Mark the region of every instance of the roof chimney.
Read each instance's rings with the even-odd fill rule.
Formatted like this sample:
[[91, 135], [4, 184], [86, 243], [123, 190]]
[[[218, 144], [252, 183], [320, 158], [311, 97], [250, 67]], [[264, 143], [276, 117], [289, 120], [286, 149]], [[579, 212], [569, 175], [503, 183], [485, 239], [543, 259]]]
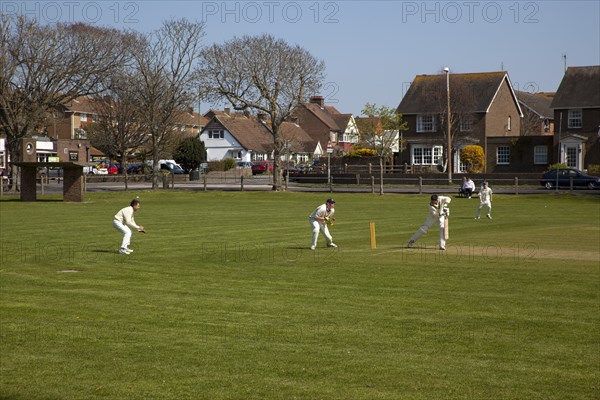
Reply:
[[310, 103], [312, 103], [316, 104], [321, 107], [324, 107], [324, 97], [322, 96], [312, 96], [310, 99]]
[[260, 122], [264, 122], [266, 117], [266, 114], [261, 112], [259, 113], [257, 113], [257, 118]]
[[229, 108], [224, 108], [224, 113], [228, 115], [230, 115], [231, 109]]

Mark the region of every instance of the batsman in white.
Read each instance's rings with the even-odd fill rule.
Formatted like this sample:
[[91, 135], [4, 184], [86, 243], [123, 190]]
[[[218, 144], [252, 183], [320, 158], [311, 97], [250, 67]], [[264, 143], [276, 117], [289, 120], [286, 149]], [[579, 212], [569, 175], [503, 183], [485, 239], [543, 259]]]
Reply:
[[123, 234], [123, 238], [119, 252], [121, 254], [130, 254], [134, 251], [128, 248], [132, 234], [130, 227], [137, 229], [140, 233], [144, 231], [144, 227], [140, 225], [137, 225], [134, 219], [134, 213], [138, 211], [141, 206], [139, 200], [133, 199], [128, 207], [121, 209], [114, 217], [113, 222], [113, 226]]
[[418, 229], [408, 242], [407, 247], [409, 248], [413, 247], [415, 242], [424, 234], [425, 234], [432, 225], [437, 222], [440, 228], [439, 245], [439, 250], [445, 250], [446, 243], [444, 233], [444, 229], [445, 221], [449, 214], [448, 204], [451, 202], [451, 197], [434, 195], [431, 196], [429, 206], [429, 213], [427, 218], [423, 225]]
[[491, 210], [492, 206], [491, 204], [493, 191], [488, 185], [488, 181], [484, 181], [482, 186], [480, 190], [479, 197], [480, 201], [478, 207], [475, 219], [479, 220], [482, 209], [484, 205], [487, 207], [487, 218], [492, 220], [491, 214]]
[[334, 207], [335, 201], [329, 197], [325, 203], [317, 207], [309, 216], [309, 220], [312, 230], [312, 243], [310, 249], [315, 250], [317, 243], [319, 233], [319, 229], [326, 238], [328, 247], [336, 248], [338, 246], [333, 242], [333, 238], [329, 232], [328, 226], [334, 219], [333, 215], [335, 210]]

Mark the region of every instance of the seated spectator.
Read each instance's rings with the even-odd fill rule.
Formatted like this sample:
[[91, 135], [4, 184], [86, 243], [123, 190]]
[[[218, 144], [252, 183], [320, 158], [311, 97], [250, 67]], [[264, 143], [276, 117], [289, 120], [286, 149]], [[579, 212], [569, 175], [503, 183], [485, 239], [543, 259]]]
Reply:
[[467, 198], [471, 198], [472, 194], [475, 189], [475, 185], [473, 181], [469, 178], [464, 177], [466, 178], [463, 178], [463, 183], [462, 190], [465, 195]]

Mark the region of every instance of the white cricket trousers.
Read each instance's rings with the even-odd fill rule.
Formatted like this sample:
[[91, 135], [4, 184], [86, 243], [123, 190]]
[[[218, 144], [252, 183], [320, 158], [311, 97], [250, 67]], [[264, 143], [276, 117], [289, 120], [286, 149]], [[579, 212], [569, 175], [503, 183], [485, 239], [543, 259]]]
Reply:
[[441, 248], [445, 248], [446, 243], [444, 235], [444, 227], [445, 217], [441, 217], [439, 218], [428, 218], [425, 222], [415, 233], [410, 240], [416, 242], [421, 236], [425, 234], [432, 225], [439, 219], [439, 226], [440, 230], [439, 237], [439, 244]]
[[477, 210], [476, 217], [477, 218], [479, 218], [483, 207], [484, 205], [487, 206], [487, 215], [490, 216], [491, 214], [492, 204], [491, 206], [491, 201], [487, 200], [489, 201], [480, 202]]
[[309, 218], [309, 222], [312, 228], [312, 246], [316, 247], [319, 233], [319, 229], [322, 232], [326, 239], [329, 246], [333, 241], [332, 237], [330, 234], [326, 223], [322, 223], [311, 218]]
[[115, 220], [113, 220], [113, 227], [115, 228], [123, 234], [122, 245], [121, 243], [121, 248], [128, 248], [132, 234], [131, 230], [128, 226], [123, 224], [119, 221]]

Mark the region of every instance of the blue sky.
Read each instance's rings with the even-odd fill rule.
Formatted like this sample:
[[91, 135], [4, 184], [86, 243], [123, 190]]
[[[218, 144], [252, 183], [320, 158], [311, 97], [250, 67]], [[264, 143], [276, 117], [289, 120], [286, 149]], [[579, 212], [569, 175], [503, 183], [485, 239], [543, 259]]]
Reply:
[[[327, 103], [336, 106], [341, 112], [359, 115], [366, 102], [396, 107], [416, 74], [439, 74], [444, 67], [449, 67], [452, 73], [463, 73], [507, 70], [516, 89], [532, 92], [557, 90], [564, 72], [564, 53], [567, 66], [600, 65], [600, 1], [304, 1], [80, 1], [65, 0], [36, 2], [1, 0], [0, 10], [5, 13], [21, 13], [36, 17], [46, 22], [75, 21], [147, 31], [158, 28], [162, 21], [171, 17], [205, 21], [207, 32], [205, 44], [221, 43], [236, 36], [269, 33], [301, 46], [326, 63], [327, 78], [322, 93]], [[203, 104], [203, 112], [211, 105]]]

